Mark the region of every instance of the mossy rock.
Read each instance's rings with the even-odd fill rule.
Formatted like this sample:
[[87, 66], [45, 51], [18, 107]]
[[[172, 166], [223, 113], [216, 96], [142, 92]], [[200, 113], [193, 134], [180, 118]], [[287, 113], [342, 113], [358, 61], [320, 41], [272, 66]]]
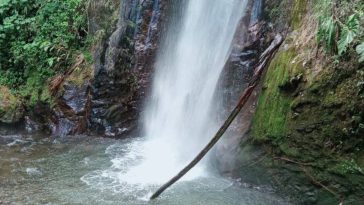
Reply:
[[82, 65], [80, 66], [75, 68], [75, 70], [67, 77], [65, 81], [66, 83], [80, 87], [86, 84], [92, 79], [94, 75], [94, 71], [92, 67], [89, 65]]
[[290, 110], [290, 106], [293, 99], [291, 94], [298, 86], [302, 79], [302, 74], [303, 69], [301, 63], [295, 59], [297, 55], [295, 48], [291, 48], [285, 49], [281, 49], [277, 54], [270, 65], [265, 76], [263, 88], [265, 88], [259, 96], [257, 111], [254, 117], [252, 131], [256, 140], [276, 140], [286, 135], [286, 125]]
[[294, 29], [298, 29], [301, 25], [302, 20], [306, 13], [307, 5], [307, 0], [294, 0], [293, 7], [291, 15], [291, 25]]
[[291, 77], [292, 78], [287, 79], [279, 85], [280, 90], [286, 92], [290, 92], [288, 93], [295, 91], [297, 89], [303, 78], [303, 74], [301, 73], [295, 76]]
[[0, 87], [0, 122], [10, 124], [19, 122], [23, 117], [24, 115], [24, 109], [21, 101], [18, 97], [11, 93], [11, 92], [7, 87], [1, 86]]

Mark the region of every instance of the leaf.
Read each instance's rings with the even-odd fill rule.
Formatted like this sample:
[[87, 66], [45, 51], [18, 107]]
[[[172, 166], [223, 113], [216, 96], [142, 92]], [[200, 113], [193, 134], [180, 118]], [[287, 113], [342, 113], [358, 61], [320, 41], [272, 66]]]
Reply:
[[48, 57], [47, 62], [50, 67], [52, 67], [54, 63], [54, 58], [49, 58]]
[[336, 44], [335, 43], [335, 36], [337, 28], [336, 22], [334, 20], [332, 16], [328, 17], [327, 17], [320, 20], [319, 29], [318, 28], [317, 39], [318, 43], [323, 43], [325, 47], [326, 52], [331, 52], [333, 51]]
[[338, 48], [338, 53], [340, 57], [344, 52], [346, 52], [348, 45], [350, 45], [353, 41], [355, 37], [359, 34], [360, 30], [359, 18], [358, 14], [354, 14], [350, 16], [349, 17], [345, 25], [343, 25], [339, 41], [337, 46]]
[[356, 34], [352, 31], [350, 30], [346, 27], [343, 28], [342, 33], [339, 41], [338, 42], [338, 53], [340, 57], [347, 49], [347, 46], [353, 41], [356, 36]]
[[356, 47], [356, 51], [359, 55], [359, 62], [364, 62], [364, 42], [363, 42]]

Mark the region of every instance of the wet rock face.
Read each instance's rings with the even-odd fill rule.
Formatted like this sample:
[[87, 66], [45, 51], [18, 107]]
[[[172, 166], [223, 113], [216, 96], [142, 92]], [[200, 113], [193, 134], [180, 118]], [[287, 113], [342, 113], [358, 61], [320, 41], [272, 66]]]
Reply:
[[64, 88], [64, 92], [63, 99], [66, 104], [67, 105], [73, 110], [75, 114], [80, 114], [86, 111], [86, 106], [88, 98], [88, 92], [89, 86], [86, 84], [79, 86], [70, 84], [66, 84], [62, 87]]
[[232, 47], [232, 51], [223, 71], [221, 79], [221, 88], [223, 91], [224, 100], [223, 104], [229, 112], [239, 99], [241, 93], [248, 84], [254, 72], [254, 67], [259, 59], [260, 55], [270, 43], [273, 39], [271, 30], [266, 22], [262, 20], [263, 16], [262, 12], [264, 4], [262, 0], [249, 0], [247, 10], [245, 15], [241, 20], [239, 27], [235, 35]]
[[[91, 83], [91, 108], [90, 120], [91, 128], [98, 133], [111, 137], [118, 137], [128, 133], [136, 128], [137, 124], [137, 120], [142, 107], [142, 102], [145, 96], [145, 90], [149, 86], [154, 58], [158, 40], [158, 33], [160, 24], [159, 18], [163, 9], [163, 0], [150, 0], [142, 1], [128, 0], [120, 2], [117, 24], [108, 37], [101, 40], [94, 52], [95, 63], [94, 65], [95, 75]], [[103, 24], [94, 20], [91, 26], [95, 30]]]
[[117, 0], [91, 0], [88, 8], [89, 34], [95, 38], [95, 42], [92, 47], [93, 59], [92, 66], [87, 62], [81, 53], [76, 59], [76, 63], [67, 71], [52, 78], [59, 81], [55, 90], [52, 94], [54, 102], [48, 104], [39, 102], [29, 110], [24, 111], [22, 103], [17, 101], [17, 98], [9, 94], [4, 99], [0, 97], [0, 123], [14, 124], [21, 121], [21, 126], [28, 132], [47, 130], [54, 136], [63, 136], [91, 132], [109, 137], [120, 137], [137, 129], [137, 120], [142, 109], [146, 91], [150, 87], [151, 77], [159, 37], [162, 27], [163, 18], [167, 0], [127, 0], [123, 1]]
[[[251, 132], [252, 139], [256, 148], [266, 152], [248, 162], [242, 162], [238, 164], [248, 164], [260, 161], [253, 166], [246, 166], [241, 168], [241, 175], [245, 176], [247, 180], [252, 179], [251, 175], [255, 175], [257, 167], [269, 174], [275, 185], [293, 197], [297, 197], [303, 204], [363, 204], [364, 190], [363, 186], [364, 176], [362, 171], [364, 166], [363, 153], [364, 139], [363, 119], [364, 101], [358, 89], [358, 83], [364, 79], [363, 68], [349, 53], [346, 59], [341, 59], [339, 63], [333, 63], [331, 57], [327, 56], [322, 50], [316, 50], [316, 31], [317, 19], [315, 13], [315, 5], [312, 1], [299, 0], [285, 2], [277, 7], [279, 12], [275, 18], [271, 18], [276, 26], [275, 30], [284, 28], [286, 23], [290, 23], [290, 30], [287, 31], [286, 40], [273, 59], [267, 71]], [[252, 147], [246, 147], [243, 151], [241, 158], [251, 155]], [[268, 5], [267, 9], [271, 9], [271, 5], [279, 3], [279, 1], [267, 0]]]
[[[239, 99], [241, 94], [248, 85], [253, 75], [255, 67], [254, 67], [259, 59], [259, 55], [263, 52], [269, 43], [269, 31], [265, 22], [261, 21], [261, 13], [263, 6], [263, 1], [254, 1], [250, 0], [248, 5], [248, 9], [246, 14], [241, 21], [233, 42], [232, 52], [223, 70], [218, 91], [218, 95], [221, 95], [220, 99], [223, 99], [222, 104], [224, 109], [221, 115], [222, 120], [225, 120], [228, 115], [235, 106]], [[219, 169], [223, 173], [227, 173], [233, 170], [235, 165], [234, 160], [240, 147], [240, 142], [249, 128], [254, 111], [257, 94], [253, 94], [246, 107], [239, 115], [226, 133], [227, 137], [223, 139], [221, 143], [217, 145], [217, 148], [215, 153]]]
[[63, 86], [63, 93], [62, 97], [58, 99], [57, 106], [53, 110], [53, 118], [49, 125], [50, 125], [53, 135], [60, 136], [65, 136], [71, 134], [77, 134], [87, 132], [89, 114], [89, 110], [90, 98], [89, 100], [90, 88], [89, 83], [86, 81], [85, 83], [80, 85], [76, 85], [70, 82], [66, 82]]

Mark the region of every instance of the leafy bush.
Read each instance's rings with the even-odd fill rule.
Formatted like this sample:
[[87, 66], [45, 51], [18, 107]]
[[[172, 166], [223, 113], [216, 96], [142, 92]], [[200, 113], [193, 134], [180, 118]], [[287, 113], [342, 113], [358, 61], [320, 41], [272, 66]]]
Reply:
[[347, 48], [354, 40], [359, 34], [360, 30], [359, 23], [359, 15], [355, 13], [355, 14], [350, 15], [346, 23], [341, 25], [340, 29], [341, 29], [340, 39], [339, 39], [337, 47], [338, 47], [338, 54], [341, 55], [345, 52], [346, 52]]
[[326, 18], [320, 19], [320, 25], [317, 36], [317, 40], [319, 43], [323, 43], [327, 52], [334, 52], [335, 50], [335, 37], [337, 28], [337, 24], [336, 23], [332, 17], [330, 17]]
[[2, 0], [0, 4], [0, 85], [5, 85], [16, 90], [27, 85], [30, 77], [37, 79], [38, 83], [32, 83], [32, 87], [36, 85], [35, 89], [39, 89], [43, 87], [45, 81], [53, 75], [64, 70], [72, 64], [72, 58], [75, 52], [85, 46], [87, 30], [86, 13], [86, 0]]
[[[326, 52], [334, 54], [341, 56], [347, 52], [349, 48], [355, 45], [359, 44], [359, 42], [364, 39], [364, 33], [363, 35], [364, 25], [360, 23], [364, 22], [364, 3], [357, 0], [353, 0], [356, 2], [348, 1], [342, 1], [338, 2], [334, 0], [324, 0], [320, 2], [318, 11], [319, 15], [319, 26], [317, 34], [317, 39], [318, 43], [324, 46]], [[364, 45], [360, 46], [360, 44], [356, 49], [358, 54], [360, 55], [359, 61], [364, 61]]]

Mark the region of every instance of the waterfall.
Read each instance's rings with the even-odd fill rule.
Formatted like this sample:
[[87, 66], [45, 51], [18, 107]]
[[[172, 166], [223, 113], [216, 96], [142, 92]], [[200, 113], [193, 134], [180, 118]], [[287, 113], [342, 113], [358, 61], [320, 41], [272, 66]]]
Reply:
[[[214, 96], [220, 74], [230, 54], [232, 41], [240, 20], [244, 14], [247, 0], [190, 0], [184, 2], [179, 8], [183, 18], [173, 18], [169, 30], [163, 39], [155, 66], [155, 73], [151, 95], [146, 104], [144, 122], [146, 140], [136, 145], [135, 149], [139, 150], [139, 155], [143, 158], [141, 163], [129, 169], [121, 178], [129, 183], [162, 183], [175, 174], [189, 161], [193, 158], [206, 143], [218, 128], [217, 118], [215, 115], [219, 109], [217, 101]], [[183, 179], [193, 178], [205, 174], [204, 166], [200, 165]]]
[[251, 25], [253, 25], [259, 21], [263, 11], [262, 12], [263, 6], [263, 1], [261, 0], [255, 0], [254, 2], [252, 11], [251, 16]]

